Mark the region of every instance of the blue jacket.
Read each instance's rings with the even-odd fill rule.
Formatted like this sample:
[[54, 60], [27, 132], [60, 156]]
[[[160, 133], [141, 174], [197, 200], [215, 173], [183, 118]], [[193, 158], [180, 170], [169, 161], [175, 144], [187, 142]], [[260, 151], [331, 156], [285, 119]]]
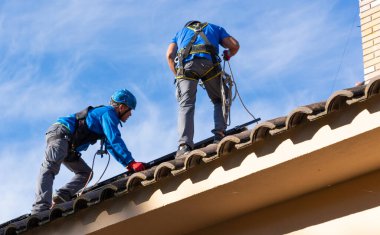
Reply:
[[[86, 120], [89, 129], [95, 133], [106, 137], [106, 148], [116, 160], [120, 163], [125, 167], [133, 160], [132, 156], [130, 152], [121, 137], [121, 134], [118, 128], [119, 123], [120, 125], [120, 120], [115, 109], [111, 106], [102, 106], [89, 111]], [[75, 128], [75, 120], [76, 122], [75, 113], [65, 117], [58, 118], [57, 122], [67, 127], [73, 135]], [[76, 151], [80, 152], [85, 150], [89, 147], [90, 143], [86, 143], [76, 148]]]
[[[219, 46], [224, 38], [230, 37], [230, 36], [223, 27], [208, 23], [209, 24], [202, 29], [207, 38], [210, 42], [216, 49], [217, 54], [219, 54]], [[175, 37], [172, 39], [172, 43], [176, 43], [178, 48], [177, 52], [187, 46], [194, 34], [194, 31], [186, 27], [185, 27], [176, 33]], [[184, 61], [185, 62], [192, 60], [195, 56], [204, 58], [212, 60], [211, 56], [206, 53], [198, 53], [194, 54], [190, 54]], [[205, 43], [201, 36], [199, 34], [193, 45], [204, 44]]]

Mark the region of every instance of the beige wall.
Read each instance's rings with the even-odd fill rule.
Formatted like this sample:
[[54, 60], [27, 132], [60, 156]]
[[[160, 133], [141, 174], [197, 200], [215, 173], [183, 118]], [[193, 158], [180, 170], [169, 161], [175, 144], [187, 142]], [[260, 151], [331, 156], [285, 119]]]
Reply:
[[193, 235], [233, 234], [238, 235], [253, 235], [257, 234], [274, 235], [282, 234], [303, 235], [309, 235], [332, 234], [337, 235], [380, 234], [380, 224], [378, 220], [380, 216], [380, 170], [334, 186], [328, 187], [322, 190], [294, 199], [254, 212], [227, 221], [202, 230], [190, 234]]
[[363, 60], [364, 64], [364, 76], [365, 82], [375, 77], [380, 75], [380, 0], [359, 0], [360, 6], [361, 29], [362, 33]]

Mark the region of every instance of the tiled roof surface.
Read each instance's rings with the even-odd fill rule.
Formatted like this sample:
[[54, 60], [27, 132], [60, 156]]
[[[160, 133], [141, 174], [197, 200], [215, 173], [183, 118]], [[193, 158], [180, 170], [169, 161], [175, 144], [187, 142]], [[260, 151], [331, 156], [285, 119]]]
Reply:
[[220, 143], [216, 144], [210, 144], [202, 148], [196, 149], [181, 158], [164, 162], [147, 170], [129, 175], [121, 175], [110, 182], [98, 188], [94, 188], [71, 201], [60, 204], [50, 210], [34, 215], [24, 215], [0, 225], [0, 235], [4, 235], [17, 234], [50, 222], [61, 217], [69, 216], [82, 209], [96, 205], [107, 199], [117, 197], [133, 191], [138, 187], [146, 187], [168, 176], [174, 176], [200, 164], [206, 164], [217, 159], [223, 155], [227, 155], [232, 151], [245, 148], [260, 140], [264, 140], [268, 137], [284, 132], [295, 126], [321, 118], [330, 113], [341, 109], [354, 103], [368, 100], [373, 96], [378, 95], [380, 91], [380, 78], [367, 84], [342, 90], [337, 91], [331, 95], [327, 101], [321, 102], [299, 107], [290, 112], [287, 116], [280, 117], [260, 123], [252, 129], [244, 131], [240, 133], [224, 137]]

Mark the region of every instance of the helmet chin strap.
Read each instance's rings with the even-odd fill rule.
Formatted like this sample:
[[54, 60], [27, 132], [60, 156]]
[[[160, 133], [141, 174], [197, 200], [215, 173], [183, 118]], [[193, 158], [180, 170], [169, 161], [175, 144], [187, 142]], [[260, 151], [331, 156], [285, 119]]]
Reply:
[[131, 110], [132, 109], [128, 107], [125, 111], [121, 113], [119, 110], [118, 114], [119, 112], [119, 119], [123, 118], [121, 117], [123, 116]]

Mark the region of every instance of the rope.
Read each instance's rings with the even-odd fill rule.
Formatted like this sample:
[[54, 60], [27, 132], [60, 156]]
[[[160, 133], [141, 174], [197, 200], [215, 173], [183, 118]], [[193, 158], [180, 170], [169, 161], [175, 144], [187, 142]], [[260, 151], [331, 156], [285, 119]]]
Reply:
[[[230, 108], [237, 95], [239, 98], [240, 102], [246, 111], [253, 119], [254, 120], [256, 120], [255, 116], [250, 112], [244, 103], [242, 98], [240, 94], [236, 83], [234, 77], [229, 61], [227, 61], [228, 65], [231, 74], [229, 77], [229, 75], [225, 73], [225, 60], [223, 64], [222, 77], [222, 94], [223, 110], [223, 114], [228, 127], [231, 123], [230, 110]], [[227, 99], [225, 95], [224, 87], [227, 87], [228, 90]], [[235, 93], [233, 97], [232, 96], [232, 86], [235, 86], [234, 91], [235, 89]]]
[[230, 126], [231, 122], [230, 113], [230, 107], [232, 106], [232, 102], [235, 100], [236, 96], [236, 91], [234, 96], [232, 98], [232, 91], [233, 83], [231, 78], [232, 77], [225, 73], [225, 63], [224, 61], [223, 67], [220, 84], [221, 83], [222, 103], [222, 109], [224, 120], [227, 126]]
[[[95, 160], [96, 155], [98, 155], [98, 152], [96, 152], [93, 157], [93, 159], [91, 168], [91, 172], [89, 177], [85, 185], [77, 195], [78, 197], [81, 196], [87, 187], [92, 178], [93, 174], [93, 172]], [[109, 165], [110, 161], [110, 155], [107, 151], [108, 159], [107, 164], [102, 174], [95, 184], [93, 185], [96, 185], [101, 179], [104, 175]]]
[[354, 11], [353, 18], [351, 26], [350, 31], [346, 40], [346, 41], [342, 55], [340, 59], [339, 65], [334, 78], [333, 81], [332, 88], [330, 92], [331, 93], [333, 92], [336, 84], [336, 81], [340, 73], [344, 57], [345, 57], [349, 42], [351, 38], [352, 33], [357, 17], [359, 16], [356, 11]]

